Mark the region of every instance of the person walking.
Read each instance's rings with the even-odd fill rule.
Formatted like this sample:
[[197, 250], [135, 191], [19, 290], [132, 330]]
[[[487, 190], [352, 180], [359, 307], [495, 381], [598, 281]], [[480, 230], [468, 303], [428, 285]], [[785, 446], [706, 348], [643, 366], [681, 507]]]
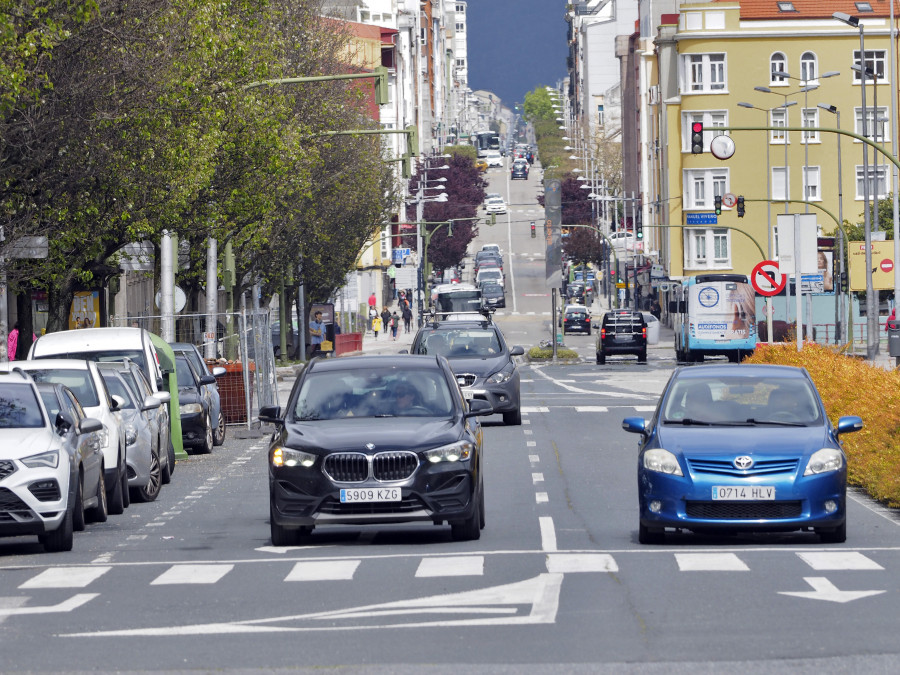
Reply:
[[388, 306], [384, 306], [381, 313], [382, 325], [383, 329], [387, 334], [389, 327], [389, 322], [391, 317], [391, 313]]
[[390, 321], [390, 325], [392, 337], [393, 340], [396, 341], [398, 332], [400, 317], [395, 310], [391, 316]]
[[373, 330], [373, 319], [379, 315], [375, 306], [370, 306], [368, 312], [368, 322], [367, 327], [369, 331]]
[[377, 300], [376, 296], [374, 292], [372, 292], [368, 299], [368, 304], [370, 308], [375, 309], [377, 306]]
[[375, 314], [371, 321], [372, 329], [374, 333], [374, 337], [377, 341], [378, 337], [378, 334], [382, 327], [382, 320], [379, 315]]
[[317, 355], [321, 349], [321, 345], [324, 340], [325, 332], [325, 326], [322, 320], [322, 311], [315, 311], [314, 318], [309, 324], [311, 348], [307, 358], [311, 358]]
[[17, 321], [9, 334], [7, 339], [8, 353], [7, 359], [11, 361], [15, 360], [19, 333], [19, 324]]
[[405, 329], [405, 333], [409, 333], [411, 329], [412, 312], [410, 307], [408, 303], [402, 308], [402, 317], [404, 324]]

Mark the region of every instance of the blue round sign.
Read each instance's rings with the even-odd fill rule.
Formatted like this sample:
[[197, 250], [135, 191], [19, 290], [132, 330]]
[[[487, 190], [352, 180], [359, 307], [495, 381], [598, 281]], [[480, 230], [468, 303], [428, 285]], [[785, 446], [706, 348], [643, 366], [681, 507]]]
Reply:
[[713, 287], [706, 287], [701, 289], [698, 294], [698, 300], [702, 306], [708, 308], [716, 306], [719, 301], [719, 292]]

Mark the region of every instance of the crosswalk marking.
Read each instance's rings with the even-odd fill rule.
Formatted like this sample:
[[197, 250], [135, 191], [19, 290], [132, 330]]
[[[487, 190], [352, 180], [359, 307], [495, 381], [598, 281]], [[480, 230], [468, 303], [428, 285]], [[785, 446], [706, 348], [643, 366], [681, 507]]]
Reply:
[[112, 569], [110, 566], [87, 566], [83, 567], [67, 567], [51, 568], [44, 571], [20, 585], [19, 589], [56, 588], [83, 588]]
[[348, 580], [352, 579], [361, 560], [338, 560], [336, 561], [306, 561], [296, 563], [284, 581], [317, 581]]
[[607, 572], [618, 572], [618, 565], [612, 556], [608, 554], [569, 554], [558, 553], [547, 555], [547, 570], [551, 573]]
[[575, 411], [581, 413], [605, 413], [609, 411], [608, 407], [604, 406], [575, 406]]
[[233, 569], [234, 564], [178, 564], [172, 566], [165, 572], [152, 581], [151, 585], [210, 584], [217, 582]]
[[461, 576], [482, 576], [484, 572], [484, 556], [450, 556], [446, 557], [427, 557], [422, 559], [415, 574], [416, 577], [438, 577]]
[[682, 553], [674, 554], [680, 571], [749, 571], [749, 567], [736, 555], [732, 553]]
[[813, 569], [821, 571], [848, 570], [884, 570], [882, 566], [859, 552], [849, 551], [845, 552], [815, 552], [797, 553], [797, 555]]
[[520, 409], [523, 414], [536, 413], [545, 413], [549, 412], [549, 408], [545, 406], [541, 406], [531, 407], [522, 406]]

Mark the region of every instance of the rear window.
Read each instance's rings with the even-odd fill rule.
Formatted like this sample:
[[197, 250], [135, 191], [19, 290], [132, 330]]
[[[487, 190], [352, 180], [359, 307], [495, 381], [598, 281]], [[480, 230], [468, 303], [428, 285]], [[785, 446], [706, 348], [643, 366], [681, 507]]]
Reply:
[[44, 426], [44, 421], [38, 401], [35, 395], [33, 387], [27, 384], [19, 384], [11, 383], [0, 386], [0, 428], [39, 428]]
[[103, 378], [111, 395], [117, 395], [124, 399], [125, 403], [122, 409], [135, 409], [134, 394], [128, 388], [123, 380], [122, 380], [113, 373], [105, 371], [100, 371]]
[[27, 371], [36, 382], [45, 382], [62, 384], [68, 387], [75, 395], [80, 404], [84, 407], [91, 407], [100, 405], [99, 396], [90, 373], [87, 369], [82, 370], [74, 369], [56, 369], [52, 370], [30, 369]]
[[65, 358], [83, 360], [88, 360], [96, 362], [119, 362], [123, 361], [127, 358], [138, 364], [145, 373], [149, 373], [148, 367], [142, 350], [110, 350], [99, 352], [84, 351], [86, 352], [69, 352], [43, 355], [35, 358], [49, 358], [60, 359]]

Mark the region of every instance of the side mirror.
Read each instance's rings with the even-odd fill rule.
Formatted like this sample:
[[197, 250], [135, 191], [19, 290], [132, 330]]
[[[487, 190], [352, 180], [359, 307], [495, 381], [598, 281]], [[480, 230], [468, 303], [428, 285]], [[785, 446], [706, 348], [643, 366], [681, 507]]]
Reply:
[[517, 356], [524, 355], [525, 352], [523, 346], [519, 345], [514, 345], [510, 351], [510, 356]]
[[216, 377], [213, 375], [202, 375], [199, 380], [199, 384], [202, 386], [209, 385], [213, 385], [217, 383]]
[[126, 402], [124, 398], [118, 395], [112, 395], [111, 398], [113, 402], [112, 410], [115, 411], [121, 410], [125, 406]]
[[264, 406], [260, 408], [258, 417], [261, 422], [271, 423], [279, 426], [284, 424], [281, 414], [281, 406]]
[[57, 413], [55, 421], [55, 427], [58, 434], [63, 435], [69, 431], [72, 426], [72, 422], [67, 415], [61, 411]]
[[863, 422], [861, 418], [857, 416], [846, 416], [839, 418], [836, 431], [838, 435], [845, 433], [857, 432], [863, 428]]
[[493, 408], [489, 402], [481, 399], [472, 399], [468, 401], [468, 410], [465, 414], [465, 417], [468, 418], [493, 414]]
[[103, 427], [101, 421], [94, 418], [83, 418], [78, 427], [78, 433], [83, 434], [102, 431]]
[[214, 377], [219, 377], [226, 374], [227, 370], [221, 366], [214, 366], [211, 371]]
[[647, 420], [639, 417], [629, 417], [622, 420], [622, 428], [626, 431], [632, 433], [638, 433], [645, 436], [647, 435]]
[[148, 395], [143, 402], [141, 410], [145, 411], [157, 409], [161, 406], [162, 402], [157, 396], [152, 395]]
[[151, 395], [162, 403], [168, 403], [171, 399], [171, 394], [167, 391], [158, 391]]

